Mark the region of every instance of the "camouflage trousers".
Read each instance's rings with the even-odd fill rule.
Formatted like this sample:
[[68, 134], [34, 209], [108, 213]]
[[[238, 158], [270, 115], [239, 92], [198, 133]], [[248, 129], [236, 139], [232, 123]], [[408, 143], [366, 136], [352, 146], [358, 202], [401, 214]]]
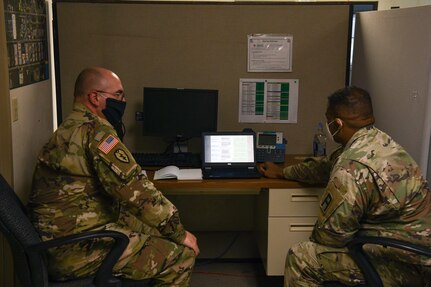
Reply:
[[190, 280], [195, 260], [195, 254], [193, 250], [189, 248], [166, 239], [158, 237], [149, 237], [146, 241], [142, 249], [127, 259], [127, 263], [120, 268], [115, 270], [123, 277], [136, 280], [152, 278], [152, 286], [156, 286], [160, 287], [164, 286], [181, 287], [190, 285]]
[[[110, 229], [116, 229], [119, 224], [124, 224], [134, 232], [128, 234], [130, 242], [128, 248], [129, 252], [125, 252], [116, 265], [115, 269], [121, 276], [129, 279], [138, 280], [152, 278], [151, 286], [164, 287], [185, 287], [190, 285], [190, 280], [195, 261], [196, 256], [193, 250], [183, 245], [178, 244], [167, 238], [162, 236], [156, 229], [149, 226], [144, 223], [127, 211], [123, 209], [120, 215], [118, 222], [108, 227]], [[146, 236], [148, 236], [143, 245], [141, 244]], [[120, 230], [116, 230], [124, 233], [124, 229]]]
[[[169, 286], [176, 287], [184, 287], [189, 286], [191, 275], [195, 260], [195, 254], [193, 250], [180, 244], [177, 244], [168, 239], [154, 236], [149, 236], [139, 248], [134, 247], [132, 253], [122, 257], [114, 267], [115, 275], [134, 280], [140, 280], [152, 278], [151, 285], [161, 287]], [[113, 242], [110, 242], [100, 240], [95, 242], [70, 245], [66, 248], [57, 249], [49, 254], [49, 272], [51, 279], [61, 281], [93, 275], [98, 269], [107, 252], [107, 246]]]
[[[364, 279], [362, 273], [347, 252], [347, 248], [334, 248], [318, 244], [310, 241], [298, 243], [290, 249], [286, 258], [286, 263], [284, 285], [286, 287], [312, 287], [323, 286], [324, 282], [331, 281], [337, 281], [349, 286], [353, 286], [364, 283]], [[431, 268], [391, 260], [384, 256], [379, 256], [374, 251], [373, 259], [373, 263], [380, 275], [385, 286], [402, 287], [400, 286], [419, 287], [431, 286]]]
[[[193, 250], [183, 245], [178, 244], [167, 238], [160, 235], [157, 230], [148, 226], [129, 213], [123, 211], [120, 215], [118, 222], [108, 224], [98, 229], [119, 231], [125, 234], [129, 237], [129, 244], [126, 250], [114, 268], [115, 275], [134, 280], [152, 279], [150, 285], [160, 287], [185, 287], [190, 285], [190, 278], [194, 265], [196, 256]], [[92, 240], [69, 245], [64, 248], [59, 248], [49, 251], [49, 274], [52, 279], [61, 281], [73, 278], [82, 277], [86, 277], [95, 273], [106, 255], [112, 244], [112, 240]]]

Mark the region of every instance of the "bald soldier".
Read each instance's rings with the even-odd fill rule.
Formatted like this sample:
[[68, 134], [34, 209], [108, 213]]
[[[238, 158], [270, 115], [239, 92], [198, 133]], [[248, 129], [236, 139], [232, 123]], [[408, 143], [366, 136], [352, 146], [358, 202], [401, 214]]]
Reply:
[[[153, 286], [188, 286], [195, 258], [200, 253], [195, 236], [185, 230], [181, 223], [177, 208], [157, 190], [143, 172], [121, 140], [124, 134], [122, 119], [126, 103], [122, 83], [118, 76], [105, 68], [94, 67], [83, 70], [79, 75], [75, 84], [73, 111], [63, 122], [39, 154], [35, 171], [29, 208], [33, 224], [39, 232], [43, 240], [94, 230], [114, 230], [126, 234], [131, 241], [114, 268], [116, 275], [135, 280], [152, 278]], [[64, 280], [94, 274], [109, 249], [110, 244], [105, 240], [98, 240], [55, 249], [50, 251], [48, 260], [50, 277], [55, 280]]]
[[[365, 90], [355, 87], [346, 87], [335, 92], [328, 99], [328, 104], [326, 113], [328, 133], [341, 147], [328, 158], [311, 158], [300, 164], [283, 168], [267, 162], [261, 166], [261, 171], [265, 176], [273, 178], [283, 178], [310, 183], [327, 183], [320, 205], [318, 218], [309, 241], [299, 243], [291, 248], [287, 254], [285, 274], [285, 286], [299, 286], [306, 287], [323, 286], [324, 281], [337, 281], [350, 286], [364, 283], [363, 275], [347, 253], [346, 244], [356, 236], [363, 235], [394, 238], [425, 246], [431, 247], [431, 192], [417, 164], [406, 151], [389, 136], [375, 127], [371, 98]], [[397, 250], [368, 245], [368, 252], [382, 279], [385, 286], [431, 286], [431, 261], [417, 256], [412, 256]]]

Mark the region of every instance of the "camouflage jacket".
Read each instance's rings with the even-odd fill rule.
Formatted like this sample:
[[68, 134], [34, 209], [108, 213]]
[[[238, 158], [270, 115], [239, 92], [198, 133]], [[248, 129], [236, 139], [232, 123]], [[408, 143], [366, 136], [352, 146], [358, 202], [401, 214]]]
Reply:
[[[39, 154], [36, 168], [34, 174], [32, 192], [28, 207], [33, 223], [40, 233], [43, 240], [86, 231], [102, 229], [116, 229], [128, 235], [132, 239], [128, 247], [136, 249], [143, 245], [148, 236], [140, 235], [140, 240], [132, 240], [134, 230], [143, 234], [142, 224], [157, 231], [162, 235], [170, 238], [177, 243], [181, 243], [185, 237], [185, 231], [180, 221], [176, 207], [157, 190], [141, 171], [130, 152], [118, 138], [112, 126], [105, 120], [92, 113], [85, 106], [75, 103], [73, 111], [57, 130]], [[129, 217], [120, 219], [120, 210], [127, 210]]]
[[283, 171], [286, 178], [300, 181], [304, 178], [307, 183], [318, 183], [327, 180], [328, 184], [321, 199], [318, 219], [310, 239], [319, 243], [335, 247], [342, 247], [357, 234], [396, 238], [431, 247], [431, 194], [426, 181], [423, 177], [417, 164], [406, 151], [389, 136], [373, 126], [369, 126], [357, 131], [343, 149], [336, 150], [329, 158], [311, 159], [301, 164], [286, 168]]

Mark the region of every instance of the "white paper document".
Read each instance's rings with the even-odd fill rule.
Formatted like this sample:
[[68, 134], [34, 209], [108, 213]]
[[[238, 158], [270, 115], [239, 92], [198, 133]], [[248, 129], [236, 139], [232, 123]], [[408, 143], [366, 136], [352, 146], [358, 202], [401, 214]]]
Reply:
[[299, 79], [240, 79], [239, 112], [239, 123], [297, 123]]
[[198, 180], [202, 179], [202, 170], [200, 169], [181, 169], [176, 166], [167, 166], [163, 168], [156, 171], [154, 175], [154, 180], [167, 179], [173, 179], [175, 178], [179, 180]]
[[292, 72], [292, 49], [293, 37], [288, 35], [266, 34], [252, 34], [248, 36], [248, 72]]

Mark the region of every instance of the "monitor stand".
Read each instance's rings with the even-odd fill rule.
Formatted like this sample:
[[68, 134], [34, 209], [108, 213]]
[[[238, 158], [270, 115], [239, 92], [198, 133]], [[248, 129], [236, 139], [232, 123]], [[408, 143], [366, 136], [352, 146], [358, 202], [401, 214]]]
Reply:
[[179, 135], [178, 135], [173, 143], [172, 142], [173, 148], [173, 153], [184, 153], [188, 152], [188, 138], [184, 138], [183, 136]]

